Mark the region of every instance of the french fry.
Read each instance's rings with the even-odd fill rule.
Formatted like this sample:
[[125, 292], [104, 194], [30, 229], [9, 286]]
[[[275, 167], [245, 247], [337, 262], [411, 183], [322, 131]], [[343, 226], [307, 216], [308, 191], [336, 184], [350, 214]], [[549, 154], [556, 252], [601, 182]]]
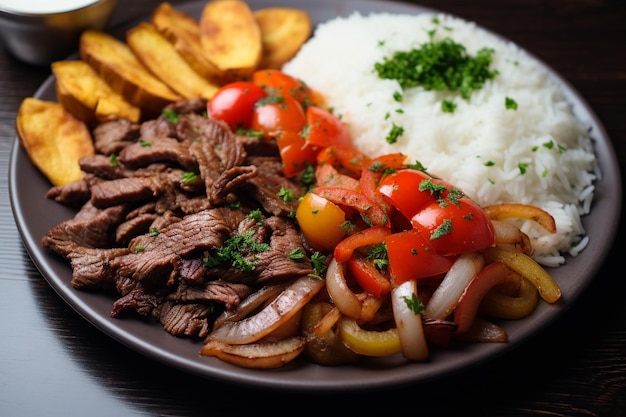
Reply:
[[228, 78], [228, 74], [221, 70], [204, 56], [200, 40], [200, 27], [198, 21], [186, 13], [173, 8], [169, 2], [162, 2], [154, 11], [152, 15], [151, 22], [173, 45], [176, 50], [188, 63], [196, 72], [206, 79], [218, 85], [225, 84], [233, 79]]
[[175, 92], [150, 72], [138, 59], [127, 44], [108, 34], [95, 30], [86, 30], [81, 34], [79, 51], [81, 58], [92, 66], [95, 70], [109, 85], [115, 91], [122, 95], [132, 104], [143, 109], [152, 115], [160, 113], [161, 109], [172, 102], [182, 99], [181, 95]]
[[140, 109], [127, 101], [119, 94], [111, 89], [107, 83], [85, 62], [80, 60], [55, 61], [50, 66], [56, 79], [55, 84], [57, 99], [65, 108], [76, 117], [89, 125], [118, 118], [125, 118], [135, 122], [139, 121], [141, 113]]
[[185, 98], [193, 98], [200, 97], [210, 100], [220, 87], [211, 83], [197, 73], [177, 51], [171, 42], [151, 23], [143, 22], [132, 28], [127, 32], [126, 39], [128, 45], [142, 63], [165, 84]]
[[263, 48], [260, 28], [250, 7], [243, 0], [211, 0], [204, 6], [199, 21], [201, 36], [201, 44], [205, 57], [215, 64], [219, 69], [232, 75], [236, 78], [248, 78], [258, 66], [261, 60]]
[[76, 118], [64, 108], [61, 104], [29, 97], [23, 100], [18, 111], [16, 122], [16, 129], [20, 142], [34, 165], [56, 186], [64, 185], [81, 179], [83, 174], [80, 168], [78, 161], [81, 157], [93, 155], [95, 151], [92, 137], [85, 123]]
[[293, 58], [301, 47], [308, 39], [312, 32], [312, 23], [307, 12], [300, 9], [281, 7], [270, 7], [255, 11], [254, 15], [262, 33], [263, 53], [259, 67], [265, 69], [279, 69], [288, 61]]

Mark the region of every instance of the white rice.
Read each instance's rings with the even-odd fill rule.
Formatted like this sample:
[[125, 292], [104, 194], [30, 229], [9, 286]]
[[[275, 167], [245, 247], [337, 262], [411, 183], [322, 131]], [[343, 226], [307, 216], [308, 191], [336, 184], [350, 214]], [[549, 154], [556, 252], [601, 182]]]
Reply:
[[[347, 17], [336, 18], [318, 26], [313, 37], [282, 70], [301, 79], [326, 96], [328, 104], [350, 127], [355, 146], [371, 156], [394, 152], [402, 152], [423, 164], [430, 173], [448, 180], [482, 205], [510, 202], [529, 204], [543, 208], [555, 218], [558, 234], [547, 235], [530, 222], [519, 225], [533, 240], [536, 261], [548, 266], [556, 266], [565, 262], [564, 254], [577, 255], [588, 242], [580, 217], [589, 212], [594, 191], [593, 183], [598, 174], [589, 127], [577, 120], [559, 85], [537, 61], [515, 45], [461, 19], [445, 15], [411, 15], [380, 13], [365, 15], [355, 13]], [[394, 92], [403, 92], [396, 80], [381, 80], [374, 70], [374, 64], [398, 51], [407, 51], [429, 41], [428, 31], [435, 30], [434, 41], [449, 37], [464, 46], [472, 57], [484, 46], [495, 50], [491, 67], [500, 73], [465, 101], [458, 93], [427, 91], [421, 87], [407, 89], [401, 102], [394, 100]], [[386, 138], [393, 125], [403, 127], [404, 133], [395, 144], [387, 144]], [[440, 110], [443, 98], [452, 100], [458, 105], [452, 114]], [[518, 110], [507, 110], [504, 104], [507, 96], [518, 103]], [[519, 163], [529, 164], [526, 173], [521, 173]]]

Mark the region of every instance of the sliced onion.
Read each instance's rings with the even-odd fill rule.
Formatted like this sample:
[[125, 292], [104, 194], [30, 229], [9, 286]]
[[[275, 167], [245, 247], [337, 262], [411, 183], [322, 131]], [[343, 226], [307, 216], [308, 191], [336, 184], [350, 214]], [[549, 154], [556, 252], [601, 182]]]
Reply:
[[326, 284], [327, 290], [333, 302], [341, 312], [343, 314], [349, 317], [356, 319], [360, 318], [363, 305], [362, 301], [353, 293], [346, 282], [343, 264], [338, 262], [334, 257], [329, 264], [326, 274]]
[[332, 329], [341, 317], [341, 313], [337, 307], [332, 307], [313, 327], [311, 333], [318, 337], [323, 337], [326, 333]]
[[494, 227], [495, 236], [497, 245], [508, 245], [527, 255], [531, 255], [533, 250], [531, 241], [527, 234], [523, 233], [518, 227], [512, 224], [497, 220], [491, 220]]
[[274, 342], [263, 342], [241, 345], [232, 345], [216, 340], [210, 340], [205, 343], [201, 349], [200, 353], [205, 356], [213, 356], [232, 364], [245, 368], [266, 369], [278, 368], [293, 360], [301, 354], [305, 347], [305, 339], [298, 337], [292, 337]]
[[415, 280], [409, 280], [396, 287], [392, 288], [391, 293], [391, 299], [395, 322], [402, 348], [402, 353], [407, 359], [415, 361], [423, 361], [429, 358], [429, 352], [425, 337], [421, 314], [417, 314], [408, 306], [407, 301], [417, 296], [417, 286]]
[[483, 266], [484, 260], [481, 254], [476, 252], [471, 252], [459, 256], [443, 279], [441, 283], [434, 292], [425, 307], [424, 316], [428, 318], [439, 319], [444, 319], [448, 317], [456, 307], [459, 299], [465, 288]]
[[226, 322], [208, 336], [208, 340], [217, 340], [229, 344], [248, 344], [260, 340], [285, 323], [318, 293], [324, 287], [325, 281], [320, 279], [306, 276], [298, 279], [283, 291], [269, 304], [256, 314], [242, 320], [234, 322]]
[[485, 249], [483, 253], [487, 262], [501, 262], [527, 279], [537, 288], [542, 299], [549, 303], [553, 303], [560, 299], [561, 295], [560, 287], [545, 269], [531, 258], [525, 254], [509, 248], [497, 246]]
[[454, 321], [458, 326], [457, 331], [460, 333], [467, 332], [472, 326], [482, 300], [489, 291], [498, 285], [505, 283], [512, 282], [518, 283], [522, 279], [520, 275], [516, 273], [504, 264], [500, 262], [495, 262], [489, 264], [482, 269], [468, 285], [464, 291], [457, 305], [454, 315]]
[[213, 325], [213, 330], [214, 330], [221, 326], [224, 322], [231, 321], [237, 321], [242, 319], [264, 304], [266, 302], [276, 296], [287, 287], [288, 283], [278, 283], [280, 284], [268, 285], [263, 287], [257, 291], [253, 292], [238, 305], [236, 309], [228, 311], [229, 310], [224, 311], [215, 321]]

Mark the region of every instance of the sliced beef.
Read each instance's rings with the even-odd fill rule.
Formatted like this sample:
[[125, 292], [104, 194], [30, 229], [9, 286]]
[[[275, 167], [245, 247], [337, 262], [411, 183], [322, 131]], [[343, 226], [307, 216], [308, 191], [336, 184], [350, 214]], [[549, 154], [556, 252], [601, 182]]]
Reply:
[[115, 272], [109, 265], [111, 259], [128, 253], [128, 249], [124, 248], [103, 249], [99, 248], [94, 248], [76, 247], [75, 250], [68, 254], [72, 268], [72, 278], [71, 283], [74, 288], [79, 289], [105, 289], [110, 290], [115, 288], [116, 276]]
[[133, 122], [127, 119], [115, 119], [117, 120], [107, 121], [99, 124], [93, 129], [94, 147], [97, 152], [106, 156], [113, 154], [117, 154], [127, 145], [135, 142], [139, 136], [140, 129], [140, 125]]
[[53, 199], [62, 204], [72, 207], [79, 207], [85, 204], [90, 198], [91, 194], [89, 184], [87, 180], [85, 178], [60, 186], [54, 186], [47, 191], [46, 198]]
[[197, 172], [198, 168], [198, 164], [189, 152], [189, 148], [175, 139], [169, 138], [160, 138], [149, 142], [144, 141], [126, 146], [119, 154], [117, 159], [128, 168], [137, 168], [144, 167], [156, 162], [169, 162], [177, 164], [188, 171]]
[[167, 332], [175, 336], [183, 336], [199, 338], [205, 338], [211, 329], [207, 318], [211, 316], [213, 310], [213, 306], [201, 303], [179, 303], [169, 300], [167, 300], [158, 306], [153, 312], [153, 316], [157, 318]]
[[246, 298], [251, 293], [251, 289], [248, 285], [227, 282], [219, 279], [212, 281], [208, 281], [200, 286], [181, 283], [176, 292], [169, 295], [168, 299], [183, 303], [196, 302], [206, 303], [212, 301], [218, 302], [224, 305], [227, 310], [231, 310], [238, 306], [242, 299]]
[[66, 257], [78, 247], [89, 248], [107, 248], [112, 246], [112, 238], [114, 227], [120, 222], [127, 210], [125, 206], [119, 205], [102, 210], [98, 210], [91, 216], [78, 216], [72, 219], [65, 221], [50, 229], [42, 239], [42, 246], [53, 250], [59, 254]]

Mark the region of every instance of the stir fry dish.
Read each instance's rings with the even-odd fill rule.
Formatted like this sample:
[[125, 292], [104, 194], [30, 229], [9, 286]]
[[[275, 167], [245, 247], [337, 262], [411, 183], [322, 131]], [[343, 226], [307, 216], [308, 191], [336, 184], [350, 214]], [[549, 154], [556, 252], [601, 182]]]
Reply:
[[277, 69], [256, 70], [249, 80], [224, 84], [211, 99], [182, 99], [166, 106], [158, 117], [138, 123], [122, 118], [99, 123], [93, 129], [95, 153], [79, 159], [82, 179], [50, 188], [47, 197], [79, 209], [74, 217], [51, 228], [41, 243], [67, 260], [72, 268], [72, 285], [78, 290], [97, 290], [117, 295], [111, 309], [111, 317], [136, 317], [161, 324], [170, 335], [201, 340], [200, 354], [250, 368], [276, 368], [299, 359], [330, 366], [359, 362], [360, 358], [401, 354], [408, 361], [428, 361], [431, 350], [469, 342], [507, 342], [507, 334], [498, 321], [525, 318], [541, 300], [552, 304], [560, 299], [559, 287], [546, 270], [532, 259], [532, 243], [509, 219], [532, 219], [548, 233], [555, 233], [554, 219], [542, 209], [520, 204], [505, 204], [482, 207], [444, 179], [431, 175], [419, 161], [410, 161], [404, 154], [367, 155], [352, 147], [349, 133], [341, 119], [324, 106], [322, 95]]

